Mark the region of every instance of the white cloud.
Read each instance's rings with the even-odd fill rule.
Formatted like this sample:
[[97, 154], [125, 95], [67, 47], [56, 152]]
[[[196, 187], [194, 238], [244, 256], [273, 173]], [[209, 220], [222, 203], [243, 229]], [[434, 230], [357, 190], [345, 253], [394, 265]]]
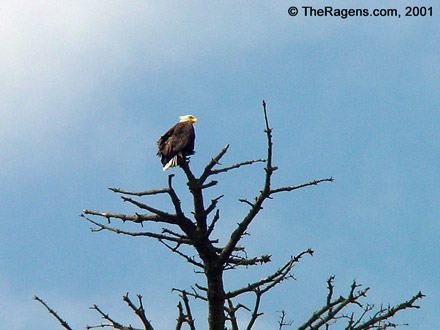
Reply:
[[0, 140], [11, 149], [17, 149], [19, 141], [25, 138], [38, 141], [50, 127], [59, 127], [63, 130], [80, 123], [85, 117], [90, 116], [90, 109], [84, 104], [97, 93], [109, 88], [129, 70], [145, 70], [145, 79], [149, 78], [147, 73], [159, 70], [172, 75], [182, 66], [198, 66], [206, 60], [214, 61], [218, 57], [228, 57], [232, 59], [256, 52], [271, 52], [274, 47], [287, 47], [293, 41], [301, 43], [325, 39], [353, 22], [333, 19], [316, 21], [317, 28], [310, 30], [310, 21], [305, 17], [295, 20], [288, 16], [286, 4], [269, 4], [265, 2], [238, 4], [231, 2], [212, 4], [197, 2], [191, 4], [166, 1], [159, 5], [150, 1], [108, 2], [104, 5], [99, 1], [54, 2], [14, 1], [1, 4], [0, 16], [0, 42], [2, 46], [0, 57], [0, 112], [3, 119], [0, 123]]
[[[112, 6], [101, 6], [99, 2], [17, 1], [2, 4], [0, 12], [0, 42], [2, 46], [0, 57], [0, 114], [2, 118], [0, 122], [0, 154], [3, 160], [2, 167], [13, 167], [24, 160], [28, 162], [52, 148], [59, 148], [69, 134], [100, 118], [98, 113], [103, 109], [109, 109], [109, 116], [104, 118], [103, 127], [115, 125], [111, 113], [124, 118], [110, 92], [108, 98], [103, 99], [102, 95], [106, 88], [122, 74], [135, 55], [129, 49], [132, 43], [137, 41], [129, 38], [128, 30], [137, 30], [131, 25], [117, 24], [121, 19], [125, 22], [129, 22], [132, 14], [137, 22], [141, 17], [147, 21], [153, 13], [150, 5], [137, 3], [141, 10], [115, 2]], [[101, 100], [97, 100], [97, 95], [101, 95]]]

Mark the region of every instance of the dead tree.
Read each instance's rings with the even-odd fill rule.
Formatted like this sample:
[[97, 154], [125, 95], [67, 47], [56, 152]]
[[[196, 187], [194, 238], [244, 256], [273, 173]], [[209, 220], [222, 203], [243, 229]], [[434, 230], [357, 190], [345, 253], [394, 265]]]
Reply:
[[[84, 210], [81, 216], [94, 225], [93, 232], [106, 231], [133, 236], [143, 236], [156, 239], [169, 249], [200, 270], [206, 278], [206, 284], [197, 284], [189, 290], [173, 289], [182, 299], [177, 305], [178, 313], [175, 330], [181, 330], [185, 325], [188, 329], [195, 330], [196, 326], [190, 308], [189, 298], [200, 299], [208, 304], [208, 330], [240, 330], [236, 312], [248, 311], [250, 318], [245, 329], [250, 330], [261, 315], [260, 304], [263, 295], [285, 280], [292, 278], [291, 270], [305, 255], [313, 255], [313, 250], [307, 249], [292, 257], [275, 272], [242, 288], [231, 289], [224, 287], [223, 275], [225, 271], [267, 263], [271, 261], [270, 255], [249, 258], [239, 243], [267, 200], [282, 192], [288, 192], [324, 182], [333, 182], [332, 177], [292, 186], [272, 187], [272, 177], [277, 168], [272, 162], [273, 147], [272, 138], [272, 129], [269, 125], [265, 102], [263, 101], [267, 150], [266, 158], [241, 162], [230, 166], [217, 168], [220, 160], [228, 150], [229, 145], [223, 148], [206, 166], [200, 176], [194, 175], [187, 161], [181, 161], [179, 165], [186, 177], [187, 185], [193, 201], [193, 211], [191, 216], [184, 213], [178, 196], [173, 187], [173, 174], [168, 176], [167, 188], [135, 192], [109, 188], [114, 192], [121, 195], [122, 200], [136, 206], [140, 211], [131, 215]], [[369, 289], [361, 287], [355, 280], [345, 296], [334, 296], [334, 277], [330, 277], [327, 282], [328, 290], [324, 306], [318, 309], [297, 330], [328, 329], [334, 325], [347, 330], [363, 330], [372, 329], [381, 330], [399, 326], [390, 320], [399, 311], [410, 308], [420, 308], [414, 303], [424, 296], [420, 292], [407, 301], [393, 307], [379, 307], [363, 302]], [[220, 219], [220, 213], [217, 205], [223, 194], [207, 203], [204, 198], [204, 190], [217, 185], [214, 176], [234, 169], [261, 162], [265, 163], [263, 187], [253, 200], [239, 199], [250, 207], [248, 212], [233, 230], [227, 243], [223, 247], [213, 236], [216, 224]], [[111, 219], [140, 224], [151, 222], [161, 223], [165, 226], [160, 233], [147, 231], [132, 232], [118, 229], [110, 225]], [[141, 296], [137, 296], [137, 303], [133, 302], [127, 293], [122, 299], [141, 321], [144, 330], [154, 330], [153, 326], [146, 315]], [[173, 213], [165, 212], [135, 198], [159, 194], [168, 195], [173, 206]], [[86, 326], [87, 329], [106, 327], [125, 330], [137, 330], [130, 325], [126, 326], [119, 323], [103, 311], [95, 304], [91, 309], [95, 310], [105, 322], [92, 326]], [[52, 314], [65, 329], [73, 329], [63, 319], [40, 298], [34, 297]], [[240, 296], [250, 293], [256, 297], [252, 307], [240, 303]], [[278, 330], [291, 325], [291, 321], [286, 320], [286, 312], [281, 312]], [[193, 257], [182, 251], [183, 246], [193, 247], [197, 255]]]

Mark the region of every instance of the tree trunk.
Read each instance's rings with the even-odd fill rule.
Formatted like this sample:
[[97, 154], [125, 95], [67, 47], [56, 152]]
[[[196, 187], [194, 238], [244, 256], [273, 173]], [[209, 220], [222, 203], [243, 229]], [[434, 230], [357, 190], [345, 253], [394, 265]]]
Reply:
[[208, 290], [207, 294], [209, 311], [208, 318], [209, 330], [225, 330], [225, 313], [224, 309], [225, 301], [225, 294], [223, 286], [223, 270], [221, 266], [211, 264], [207, 268], [206, 274], [208, 285]]

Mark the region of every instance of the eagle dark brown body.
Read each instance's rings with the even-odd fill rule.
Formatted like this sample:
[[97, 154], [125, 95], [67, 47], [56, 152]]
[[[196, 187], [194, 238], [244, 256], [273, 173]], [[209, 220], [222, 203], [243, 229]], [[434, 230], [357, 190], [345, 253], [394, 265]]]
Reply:
[[164, 171], [171, 167], [178, 165], [178, 157], [184, 159], [188, 156], [194, 154], [195, 134], [193, 123], [198, 121], [195, 117], [189, 115], [187, 116], [182, 116], [181, 121], [168, 130], [164, 135], [162, 135], [158, 141], [158, 150], [157, 155], [161, 157], [161, 161]]

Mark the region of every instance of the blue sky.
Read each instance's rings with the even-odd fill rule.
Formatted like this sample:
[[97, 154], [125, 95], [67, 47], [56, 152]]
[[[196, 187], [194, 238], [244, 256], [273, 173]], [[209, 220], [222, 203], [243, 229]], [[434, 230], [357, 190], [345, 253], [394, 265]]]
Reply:
[[[128, 238], [105, 233], [91, 233], [88, 224], [78, 216], [84, 208], [106, 211], [135, 212], [106, 187], [140, 190], [165, 187], [167, 179], [155, 154], [157, 138], [185, 113], [198, 117], [196, 151], [190, 163], [196, 173], [228, 142], [231, 146], [222, 164], [264, 157], [266, 152], [261, 100], [266, 99], [275, 143], [275, 186], [298, 184], [333, 175], [335, 182], [278, 196], [268, 204], [250, 229], [252, 236], [246, 239], [249, 255], [273, 254], [273, 264], [225, 278], [231, 289], [271, 273], [291, 256], [311, 246], [317, 253], [296, 266], [296, 279], [268, 294], [257, 329], [276, 329], [277, 311], [284, 309], [297, 326], [325, 302], [326, 278], [335, 274], [337, 292], [345, 295], [353, 279], [371, 288], [368, 302], [396, 304], [421, 291], [428, 296], [420, 303], [423, 309], [404, 312], [396, 319], [416, 330], [434, 329], [439, 323], [440, 272], [439, 185], [440, 112], [439, 108], [440, 52], [437, 4], [433, 1], [412, 1], [406, 5], [392, 1], [369, 1], [367, 5], [352, 1], [223, 1], [210, 4], [200, 1], [39, 1], [20, 1], [0, 3], [0, 115], [1, 198], [0, 209], [0, 327], [15, 330], [61, 329], [31, 296], [40, 295], [77, 329], [102, 322], [88, 307], [97, 304], [122, 322], [137, 322], [120, 298], [127, 292], [143, 294], [148, 315], [157, 329], [173, 327], [176, 313], [177, 296], [169, 291], [171, 287], [187, 288], [200, 278], [192, 272], [192, 267], [152, 240]], [[262, 183], [263, 166], [257, 165], [219, 176], [220, 184], [206, 193], [209, 199], [225, 194], [219, 205], [223, 217], [217, 233], [222, 240], [247, 209], [237, 198], [253, 198]], [[433, 17], [353, 17], [349, 18], [289, 16], [286, 9], [307, 4], [319, 7], [331, 5], [340, 8], [398, 8], [403, 14], [405, 5], [433, 7]], [[189, 201], [181, 174], [177, 169], [175, 183], [184, 203]], [[204, 329], [202, 305], [194, 304], [199, 329]], [[168, 209], [166, 200], [152, 197], [151, 204]]]

